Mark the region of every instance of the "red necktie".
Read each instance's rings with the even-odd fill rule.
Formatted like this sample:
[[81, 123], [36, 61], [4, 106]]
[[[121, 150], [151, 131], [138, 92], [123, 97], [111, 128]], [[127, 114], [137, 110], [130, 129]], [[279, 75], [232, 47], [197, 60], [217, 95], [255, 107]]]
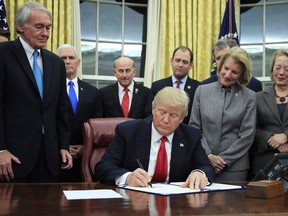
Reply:
[[123, 113], [126, 118], [127, 118], [128, 114], [129, 106], [129, 98], [128, 89], [126, 86], [124, 89], [125, 92], [124, 95], [122, 99], [122, 105], [121, 103]]
[[176, 83], [176, 88], [180, 88], [180, 84], [183, 82], [181, 80], [177, 80]]
[[165, 143], [167, 139], [168, 138], [164, 136], [159, 140], [161, 140], [160, 149], [159, 147], [157, 158], [155, 170], [152, 180], [152, 182], [165, 182], [167, 177], [168, 163], [168, 161], [165, 147]]

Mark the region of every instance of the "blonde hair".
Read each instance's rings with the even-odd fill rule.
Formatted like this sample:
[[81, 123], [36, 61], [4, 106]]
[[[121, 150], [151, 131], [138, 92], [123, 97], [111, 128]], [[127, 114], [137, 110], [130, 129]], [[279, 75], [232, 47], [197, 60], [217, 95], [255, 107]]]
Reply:
[[273, 74], [273, 69], [275, 65], [276, 59], [281, 56], [285, 56], [288, 57], [288, 50], [278, 50], [274, 52], [273, 55], [272, 61], [270, 69], [270, 78], [273, 82], [274, 81]]
[[188, 114], [188, 110], [189, 98], [186, 92], [180, 89], [173, 87], [165, 87], [157, 93], [152, 103], [152, 107], [154, 108], [157, 104], [163, 104], [176, 107], [183, 108], [183, 112], [182, 114], [184, 119]]
[[251, 77], [252, 61], [250, 57], [247, 52], [243, 49], [239, 47], [233, 47], [227, 51], [222, 57], [219, 63], [219, 67], [217, 69], [217, 73], [218, 77], [224, 63], [229, 57], [233, 58], [236, 63], [240, 65], [243, 69], [243, 71], [241, 71], [241, 74], [238, 81], [241, 85], [245, 85], [244, 86], [248, 84]]

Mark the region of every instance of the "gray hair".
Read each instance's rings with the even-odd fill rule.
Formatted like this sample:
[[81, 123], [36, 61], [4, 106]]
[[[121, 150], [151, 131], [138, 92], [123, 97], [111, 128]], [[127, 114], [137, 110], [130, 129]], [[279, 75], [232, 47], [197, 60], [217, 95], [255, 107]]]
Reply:
[[63, 49], [68, 48], [72, 48], [74, 51], [77, 58], [79, 58], [77, 51], [77, 49], [73, 46], [69, 44], [64, 44], [60, 45], [57, 49], [57, 54], [60, 55], [60, 50]]
[[15, 16], [15, 30], [18, 34], [21, 33], [18, 29], [17, 26], [17, 24], [19, 24], [23, 26], [27, 23], [28, 23], [30, 16], [31, 11], [36, 10], [41, 10], [45, 12], [50, 18], [52, 21], [52, 16], [49, 10], [40, 3], [36, 2], [28, 2], [24, 4], [18, 9], [18, 10]]
[[213, 55], [214, 58], [215, 56], [214, 57], [214, 52], [217, 48], [217, 50], [223, 50], [227, 48], [238, 47], [238, 45], [236, 41], [232, 39], [219, 39], [214, 46], [212, 51]]
[[168, 86], [159, 91], [156, 95], [152, 103], [152, 107], [154, 107], [158, 104], [163, 104], [176, 107], [183, 108], [183, 118], [187, 116], [188, 114], [189, 97], [188, 96], [186, 92], [178, 88]]

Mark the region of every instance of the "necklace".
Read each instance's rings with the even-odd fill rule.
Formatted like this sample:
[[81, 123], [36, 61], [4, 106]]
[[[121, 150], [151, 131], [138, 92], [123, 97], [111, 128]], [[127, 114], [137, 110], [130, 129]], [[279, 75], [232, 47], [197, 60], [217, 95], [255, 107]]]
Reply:
[[279, 94], [278, 96], [274, 87], [274, 90], [276, 98], [279, 98], [279, 100], [282, 104], [283, 103], [286, 101], [286, 97], [288, 97], [288, 94], [285, 96], [280, 97]]

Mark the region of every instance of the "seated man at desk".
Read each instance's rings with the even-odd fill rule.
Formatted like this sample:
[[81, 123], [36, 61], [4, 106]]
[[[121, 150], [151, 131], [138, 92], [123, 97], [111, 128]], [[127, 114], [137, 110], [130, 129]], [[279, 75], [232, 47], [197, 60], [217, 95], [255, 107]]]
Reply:
[[203, 188], [214, 180], [215, 174], [212, 165], [211, 165], [201, 144], [201, 132], [196, 128], [181, 123], [188, 113], [189, 98], [186, 93], [179, 89], [171, 87], [165, 87], [157, 93], [152, 104], [152, 112], [153, 116], [143, 119], [128, 121], [117, 125], [115, 132], [115, 138], [109, 146], [102, 158], [95, 168], [95, 179], [105, 184], [134, 186], [147, 187], [149, 182], [184, 182], [181, 187], [189, 187], [193, 189]]

